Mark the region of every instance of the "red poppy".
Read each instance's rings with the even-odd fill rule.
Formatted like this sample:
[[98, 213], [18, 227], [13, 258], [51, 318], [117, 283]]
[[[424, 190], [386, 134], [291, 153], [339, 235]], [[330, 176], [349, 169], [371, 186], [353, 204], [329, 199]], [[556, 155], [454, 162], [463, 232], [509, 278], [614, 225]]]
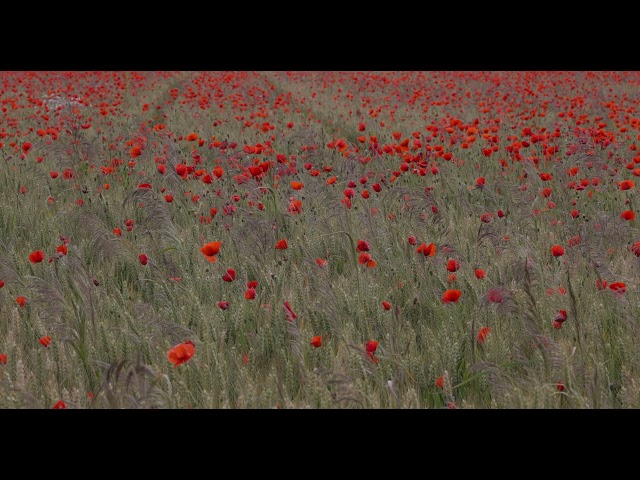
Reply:
[[434, 256], [436, 252], [436, 248], [434, 243], [430, 243], [428, 246], [424, 243], [421, 244], [421, 245], [417, 247], [416, 252], [419, 253], [424, 254], [422, 255], [432, 257]]
[[636, 257], [640, 257], [640, 241], [635, 243], [632, 245], [631, 250], [633, 252]]
[[140, 156], [142, 152], [141, 149], [142, 148], [138, 145], [135, 145], [134, 147], [130, 149], [129, 153], [131, 158], [136, 158]]
[[194, 133], [189, 133], [185, 138], [185, 140], [190, 142], [198, 139], [198, 135]]
[[358, 240], [356, 250], [359, 252], [366, 252], [370, 250], [370, 247], [369, 243], [363, 240]]
[[442, 389], [444, 388], [444, 376], [440, 376], [436, 379], [435, 386], [436, 387]]
[[174, 197], [170, 194], [168, 194], [164, 196], [165, 201], [168, 203], [172, 203], [174, 199]]
[[389, 311], [392, 307], [391, 303], [387, 301], [382, 301], [381, 304], [383, 308], [385, 311]]
[[497, 215], [499, 218], [503, 218], [505, 215], [505, 214], [503, 210], [499, 210], [497, 211]]
[[45, 253], [41, 250], [37, 250], [29, 254], [29, 261], [32, 263], [38, 263], [43, 261], [45, 257]]
[[63, 244], [56, 247], [56, 252], [61, 255], [59, 256], [63, 256], [67, 255], [68, 251], [68, 249], [67, 245]]
[[148, 261], [148, 259], [147, 255], [143, 253], [139, 255], [139, 260], [142, 265], [147, 265]]
[[256, 295], [256, 293], [255, 289], [251, 288], [250, 288], [246, 290], [244, 295], [246, 300], [251, 300], [255, 299]]
[[491, 213], [485, 213], [480, 216], [481, 221], [485, 223], [489, 223], [491, 220], [493, 216], [493, 214]]
[[462, 292], [459, 290], [454, 289], [450, 289], [445, 291], [441, 299], [443, 303], [456, 303], [459, 301]]
[[288, 301], [285, 301], [284, 304], [285, 313], [287, 321], [291, 322], [297, 318], [297, 314], [293, 311]]
[[372, 187], [374, 191], [379, 193], [380, 192], [382, 188], [380, 184], [378, 183], [376, 183], [372, 185]]
[[481, 188], [483, 188], [485, 185], [486, 181], [484, 177], [478, 177], [476, 180], [476, 187]]
[[0, 354], [0, 365], [6, 365], [8, 360], [8, 358], [7, 354]]
[[635, 184], [633, 180], [625, 180], [621, 182], [620, 181], [619, 186], [620, 190], [624, 191], [627, 190], [634, 188]]
[[329, 185], [333, 184], [337, 181], [337, 177], [335, 176], [332, 177], [326, 180], [326, 184]]
[[315, 261], [318, 266], [322, 268], [326, 267], [328, 265], [328, 261], [324, 259], [320, 258], [316, 258]]
[[288, 248], [288, 244], [286, 239], [283, 238], [278, 241], [275, 246], [275, 249], [279, 250], [283, 250]]
[[366, 352], [372, 354], [376, 352], [379, 342], [375, 340], [370, 340], [366, 342]]
[[312, 337], [310, 344], [316, 348], [318, 348], [322, 346], [322, 337], [320, 336], [316, 336]]
[[560, 245], [553, 245], [551, 248], [551, 252], [554, 257], [556, 257], [563, 256], [565, 252], [563, 247]]
[[626, 284], [623, 282], [614, 282], [609, 285], [609, 288], [615, 292], [616, 293], [620, 295], [624, 294], [626, 291]]
[[223, 301], [219, 301], [217, 305], [221, 310], [225, 310], [229, 308], [229, 302]]
[[415, 246], [417, 243], [417, 237], [414, 235], [408, 237], [408, 243], [413, 246]]
[[113, 233], [117, 236], [121, 236], [122, 234], [122, 232], [120, 228], [117, 227], [113, 229]]
[[217, 178], [221, 178], [222, 177], [224, 173], [224, 169], [220, 166], [216, 166], [212, 171], [213, 175], [217, 177]]
[[475, 277], [478, 279], [484, 279], [486, 275], [486, 271], [480, 268], [476, 268], [474, 271]]
[[26, 303], [26, 297], [22, 296], [18, 296], [17, 298], [16, 296], [16, 301], [20, 307], [24, 307]]
[[222, 276], [223, 281], [228, 282], [232, 282], [236, 277], [236, 273], [234, 269], [230, 268], [228, 268], [226, 273]]
[[39, 343], [44, 347], [47, 348], [50, 346], [51, 342], [51, 337], [49, 336], [44, 336], [39, 339]]
[[303, 188], [304, 184], [304, 183], [296, 181], [292, 181], [291, 180], [290, 185], [293, 190], [300, 190]]
[[210, 242], [204, 245], [201, 249], [202, 254], [204, 255], [205, 259], [211, 263], [215, 263], [217, 260], [216, 256], [219, 252], [222, 244], [219, 240], [214, 242]]
[[362, 252], [358, 257], [358, 263], [361, 265], [365, 265], [369, 268], [373, 268], [378, 264], [372, 259], [371, 255], [365, 252]]
[[607, 288], [608, 283], [606, 280], [602, 281], [600, 279], [596, 279], [596, 288], [599, 290], [603, 290]]
[[553, 178], [551, 174], [547, 173], [540, 173], [540, 177], [542, 181], [549, 181]]
[[0, 280], [0, 288], [3, 288], [5, 284], [6, 283], [2, 280]]
[[625, 220], [631, 221], [635, 219], [635, 213], [631, 210], [627, 210], [623, 212], [622, 212], [620, 216]]
[[168, 353], [168, 360], [174, 364], [174, 368], [181, 364], [185, 363], [192, 358], [195, 352], [195, 346], [191, 340], [187, 341], [177, 345], [170, 349]]
[[556, 382], [556, 390], [559, 391], [565, 391], [566, 387], [564, 383], [560, 381]]
[[457, 260], [453, 259], [449, 259], [449, 260], [447, 264], [447, 270], [450, 272], [454, 272], [460, 269], [460, 264]]
[[56, 409], [66, 409], [67, 407], [66, 403], [62, 400], [60, 400], [51, 408]]
[[151, 189], [152, 187], [152, 185], [148, 183], [143, 183], [138, 185], [138, 189]]
[[491, 328], [487, 327], [488, 326], [483, 326], [478, 332], [477, 337], [477, 341], [479, 344], [483, 344], [491, 331]]

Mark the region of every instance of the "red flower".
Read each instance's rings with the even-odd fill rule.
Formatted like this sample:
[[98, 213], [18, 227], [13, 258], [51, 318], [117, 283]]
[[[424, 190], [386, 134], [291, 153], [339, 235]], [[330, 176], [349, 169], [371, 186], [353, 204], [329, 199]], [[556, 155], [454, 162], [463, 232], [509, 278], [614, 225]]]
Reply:
[[45, 253], [41, 250], [37, 250], [29, 254], [29, 261], [32, 263], [38, 263], [43, 261], [45, 257]]
[[373, 268], [377, 265], [376, 261], [372, 259], [371, 255], [365, 252], [364, 252], [359, 255], [358, 259], [358, 263], [361, 265], [366, 265], [368, 269], [369, 268]]
[[288, 248], [288, 244], [286, 239], [283, 238], [283, 239], [278, 240], [278, 241], [275, 246], [275, 249], [279, 250], [283, 250]]
[[633, 252], [636, 257], [640, 257], [640, 241], [635, 243], [632, 245], [631, 250]]
[[219, 301], [217, 305], [221, 310], [225, 310], [229, 308], [229, 302], [223, 301]]
[[304, 183], [296, 181], [291, 181], [290, 184], [292, 189], [295, 190], [300, 190], [303, 188], [304, 184]]
[[609, 288], [615, 292], [616, 293], [620, 295], [624, 294], [626, 291], [626, 284], [622, 282], [614, 282], [609, 285]]
[[442, 389], [444, 388], [444, 378], [443, 376], [439, 376], [436, 381], [435, 383], [435, 387]]
[[44, 336], [39, 339], [39, 343], [44, 347], [47, 348], [50, 346], [51, 342], [51, 337], [49, 336]]
[[480, 268], [476, 268], [474, 271], [475, 276], [477, 279], [481, 279], [485, 278], [486, 274], [485, 270], [484, 270]]
[[292, 309], [288, 301], [285, 301], [284, 304], [285, 313], [287, 321], [291, 322], [297, 318], [296, 314]]
[[236, 273], [234, 269], [230, 268], [228, 268], [226, 273], [222, 276], [222, 279], [226, 282], [232, 282], [236, 277]]
[[190, 133], [185, 137], [186, 141], [192, 142], [198, 139], [198, 135], [194, 133]]
[[635, 184], [633, 180], [625, 180], [621, 182], [620, 181], [619, 186], [620, 190], [624, 191], [627, 190], [634, 188]]
[[358, 240], [356, 250], [359, 252], [366, 252], [370, 250], [370, 247], [369, 243], [363, 240]]
[[376, 352], [379, 342], [375, 340], [370, 340], [366, 342], [366, 352], [370, 354], [372, 354]]
[[560, 245], [553, 245], [551, 248], [551, 252], [554, 257], [556, 257], [563, 256], [565, 252], [563, 247]]
[[478, 177], [476, 180], [476, 187], [481, 188], [483, 188], [485, 185], [486, 181], [484, 177]]
[[251, 288], [250, 288], [246, 290], [244, 295], [246, 300], [251, 300], [255, 299], [256, 295], [256, 293], [255, 289]]
[[556, 330], [561, 328], [563, 323], [567, 318], [567, 314], [566, 310], [558, 310], [558, 312], [553, 322], [553, 326]]
[[457, 260], [451, 259], [450, 258], [447, 264], [447, 269], [449, 272], [453, 272], [457, 271], [460, 267], [460, 263]]
[[247, 288], [252, 288], [254, 289], [258, 287], [259, 283], [258, 281], [253, 280], [248, 282], [247, 283]]
[[6, 365], [8, 360], [7, 354], [0, 354], [0, 365]]
[[461, 296], [461, 291], [459, 290], [454, 289], [450, 289], [445, 291], [441, 299], [443, 303], [457, 303], [459, 300]]
[[122, 232], [120, 228], [117, 227], [113, 229], [113, 233], [117, 236], [121, 236], [122, 234]]
[[566, 388], [563, 382], [559, 381], [557, 382], [556, 383], [556, 390], [559, 391], [565, 391]]
[[143, 253], [139, 255], [139, 260], [142, 265], [147, 265], [148, 261], [148, 259], [147, 255]]
[[318, 348], [322, 346], [322, 340], [321, 336], [316, 336], [312, 337], [310, 344], [316, 348]]
[[189, 340], [184, 343], [179, 344], [170, 349], [168, 353], [168, 360], [174, 364], [174, 368], [181, 364], [185, 363], [192, 358], [195, 352], [195, 346], [192, 341]]
[[544, 181], [548, 181], [552, 180], [552, 175], [548, 173], [541, 173], [540, 176], [541, 180]]
[[16, 301], [20, 307], [24, 307], [26, 303], [26, 297], [22, 296], [18, 296], [17, 298], [16, 296]]
[[141, 155], [142, 151], [141, 152], [141, 148], [139, 145], [135, 145], [134, 147], [130, 149], [129, 153], [131, 157], [132, 158], [136, 158]]
[[499, 210], [498, 209], [497, 214], [499, 218], [503, 218], [505, 216], [505, 212], [504, 214], [503, 210]]
[[489, 213], [485, 213], [480, 216], [481, 221], [485, 223], [489, 223], [491, 220], [493, 216], [493, 214]]
[[217, 259], [216, 255], [219, 253], [222, 243], [223, 242], [218, 241], [214, 242], [210, 242], [206, 244], [201, 248], [201, 252], [205, 257], [206, 260], [211, 263], [216, 263]]
[[67, 255], [68, 251], [68, 249], [67, 245], [63, 244], [56, 247], [56, 252], [61, 255], [58, 256], [63, 256]]
[[413, 236], [408, 237], [408, 243], [413, 246], [415, 246], [417, 243], [417, 237], [415, 235], [411, 235]]
[[328, 261], [321, 258], [316, 258], [315, 261], [318, 266], [322, 268], [326, 267], [328, 265]]
[[627, 210], [623, 212], [622, 212], [620, 216], [625, 220], [631, 221], [635, 219], [635, 213], [631, 210]]
[[427, 246], [424, 242], [421, 245], [417, 247], [416, 252], [419, 253], [424, 254], [422, 255], [432, 257], [434, 256], [436, 252], [436, 248], [434, 244], [435, 243], [431, 243]]
[[483, 344], [491, 331], [490, 327], [484, 326], [479, 330], [479, 331], [477, 335], [477, 341], [479, 344]]
[[67, 407], [66, 403], [62, 400], [60, 400], [51, 408], [56, 409], [66, 409]]
[[3, 288], [5, 284], [6, 283], [2, 280], [0, 280], [0, 288]]
[[389, 311], [392, 307], [391, 303], [387, 301], [382, 301], [381, 304], [383, 308], [385, 311]]

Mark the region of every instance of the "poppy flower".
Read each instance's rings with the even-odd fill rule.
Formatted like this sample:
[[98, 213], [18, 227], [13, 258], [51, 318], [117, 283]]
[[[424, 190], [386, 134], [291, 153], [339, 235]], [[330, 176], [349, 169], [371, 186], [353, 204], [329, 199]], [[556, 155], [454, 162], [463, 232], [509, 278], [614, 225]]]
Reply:
[[417, 243], [417, 237], [414, 235], [408, 237], [408, 243], [413, 246], [415, 246]]
[[51, 337], [49, 336], [44, 336], [39, 339], [39, 343], [44, 347], [47, 348], [50, 346], [51, 342]]
[[322, 337], [320, 336], [316, 336], [312, 337], [310, 344], [316, 348], [318, 348], [322, 346]]
[[599, 290], [603, 290], [607, 288], [608, 284], [608, 283], [606, 280], [602, 281], [600, 279], [596, 279], [596, 288]]
[[61, 255], [59, 256], [63, 256], [67, 255], [68, 251], [68, 249], [67, 245], [63, 244], [56, 247], [56, 252]]
[[219, 253], [222, 243], [223, 242], [218, 241], [214, 242], [210, 242], [204, 245], [201, 249], [201, 253], [204, 255], [205, 259], [211, 263], [216, 263], [217, 259], [216, 255]]
[[8, 358], [7, 354], [0, 354], [0, 365], [6, 365], [8, 360]]
[[616, 293], [620, 295], [624, 294], [626, 291], [626, 284], [622, 282], [614, 282], [609, 285], [609, 288], [615, 292]]
[[173, 195], [169, 194], [168, 194], [164, 196], [165, 201], [168, 203], [172, 203], [174, 199]]
[[168, 360], [174, 364], [174, 368], [181, 364], [185, 363], [192, 358], [195, 352], [195, 346], [191, 340], [187, 341], [177, 345], [170, 349], [168, 353]]
[[16, 296], [16, 301], [20, 307], [24, 307], [26, 303], [26, 297], [22, 296], [18, 296], [17, 298]]
[[62, 400], [60, 400], [51, 408], [56, 409], [66, 409], [67, 407], [66, 403]]
[[198, 135], [194, 133], [189, 133], [185, 138], [185, 140], [190, 142], [194, 141], [198, 139]]
[[555, 386], [557, 391], [565, 391], [566, 387], [564, 383], [559, 381], [557, 383], [556, 381], [556, 386]]
[[476, 268], [474, 271], [475, 277], [478, 279], [484, 279], [486, 275], [486, 271], [480, 268]]
[[566, 310], [558, 310], [558, 312], [553, 322], [553, 326], [555, 329], [559, 329], [562, 327], [562, 323], [567, 320], [567, 314]]
[[424, 243], [417, 247], [416, 252], [419, 253], [424, 254], [422, 255], [432, 257], [434, 256], [436, 252], [436, 248], [433, 242], [428, 245], [428, 246]]
[[479, 344], [483, 344], [491, 331], [491, 328], [487, 327], [488, 326], [483, 326], [478, 332], [477, 337], [477, 341]]
[[225, 310], [229, 308], [229, 302], [223, 301], [219, 301], [217, 305], [221, 310]]
[[294, 198], [293, 197], [290, 201], [288, 208], [288, 212], [292, 214], [297, 214], [302, 213], [302, 201]]
[[484, 177], [478, 177], [476, 180], [476, 187], [479, 188], [483, 188], [485, 185], [486, 181]]
[[540, 177], [542, 181], [549, 181], [553, 178], [551, 174], [547, 173], [540, 173]]
[[499, 210], [497, 211], [497, 215], [499, 218], [503, 218], [505, 215], [505, 214], [503, 210]]
[[358, 257], [358, 263], [361, 265], [365, 265], [369, 268], [373, 268], [378, 264], [372, 259], [371, 255], [365, 252], [362, 252]]
[[236, 277], [236, 273], [234, 269], [230, 268], [228, 268], [226, 273], [222, 276], [223, 281], [228, 282], [232, 282]]
[[292, 181], [291, 180], [290, 185], [293, 190], [300, 190], [303, 188], [304, 184], [304, 183], [296, 181]]
[[560, 245], [553, 245], [551, 248], [551, 252], [554, 257], [558, 257], [563, 256], [565, 252], [563, 247]]
[[456, 303], [459, 301], [462, 292], [459, 290], [454, 289], [450, 289], [445, 291], [441, 299], [443, 303]]
[[286, 239], [283, 238], [278, 241], [275, 246], [275, 249], [279, 250], [283, 250], [288, 248], [288, 244]]
[[636, 257], [640, 257], [640, 241], [635, 243], [632, 245], [631, 250], [633, 252]]
[[379, 193], [380, 192], [382, 188], [380, 184], [381, 183], [376, 183], [372, 185], [372, 187], [374, 191]]
[[449, 259], [448, 263], [447, 264], [447, 269], [449, 272], [453, 272], [457, 271], [460, 267], [460, 263], [457, 260], [453, 259]]
[[322, 268], [326, 267], [328, 265], [328, 261], [324, 259], [320, 258], [316, 258], [315, 261], [318, 266]]
[[29, 254], [29, 261], [32, 263], [38, 263], [43, 261], [45, 257], [45, 253], [41, 250], [37, 250]]
[[5, 284], [6, 283], [2, 280], [0, 280], [0, 288], [3, 288]]
[[387, 301], [382, 301], [381, 304], [383, 308], [385, 311], [389, 311], [392, 307], [391, 303]]
[[480, 216], [481, 221], [485, 223], [489, 223], [491, 220], [493, 216], [493, 214], [491, 213], [485, 213]]
[[436, 379], [435, 386], [437, 388], [443, 389], [444, 387], [444, 376], [440, 376]]
[[147, 255], [143, 253], [139, 255], [139, 260], [142, 265], [147, 265], [148, 261], [148, 259]]
[[366, 342], [366, 352], [370, 354], [372, 354], [376, 352], [379, 342], [375, 340], [370, 340]]
[[625, 180], [621, 182], [620, 181], [619, 186], [620, 190], [623, 191], [628, 190], [634, 188], [635, 184], [633, 180]]
[[122, 234], [122, 232], [120, 228], [117, 227], [113, 229], [113, 233], [117, 236], [121, 236]]
[[251, 300], [255, 299], [256, 295], [256, 293], [255, 289], [251, 288], [250, 288], [246, 290], [244, 295], [246, 300]]
[[625, 220], [631, 221], [635, 219], [635, 213], [631, 210], [627, 210], [623, 212], [622, 212], [620, 216]]
[[356, 250], [359, 252], [366, 252], [370, 250], [370, 246], [368, 242], [362, 240], [358, 240]]
[[287, 321], [291, 322], [297, 318], [297, 314], [293, 311], [288, 301], [285, 301], [284, 304], [285, 313]]
[[140, 156], [142, 152], [141, 149], [142, 148], [138, 145], [136, 145], [130, 149], [129, 153], [131, 158], [136, 158]]

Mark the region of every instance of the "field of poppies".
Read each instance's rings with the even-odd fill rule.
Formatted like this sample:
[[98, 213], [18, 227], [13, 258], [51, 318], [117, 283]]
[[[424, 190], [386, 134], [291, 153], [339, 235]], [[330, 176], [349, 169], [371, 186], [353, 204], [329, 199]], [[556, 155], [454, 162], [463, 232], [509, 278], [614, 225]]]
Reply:
[[638, 286], [640, 247], [635, 180], [640, 174], [640, 72], [349, 72], [343, 71], [209, 72], [25, 72], [0, 72], [0, 408], [640, 408], [640, 371]]

